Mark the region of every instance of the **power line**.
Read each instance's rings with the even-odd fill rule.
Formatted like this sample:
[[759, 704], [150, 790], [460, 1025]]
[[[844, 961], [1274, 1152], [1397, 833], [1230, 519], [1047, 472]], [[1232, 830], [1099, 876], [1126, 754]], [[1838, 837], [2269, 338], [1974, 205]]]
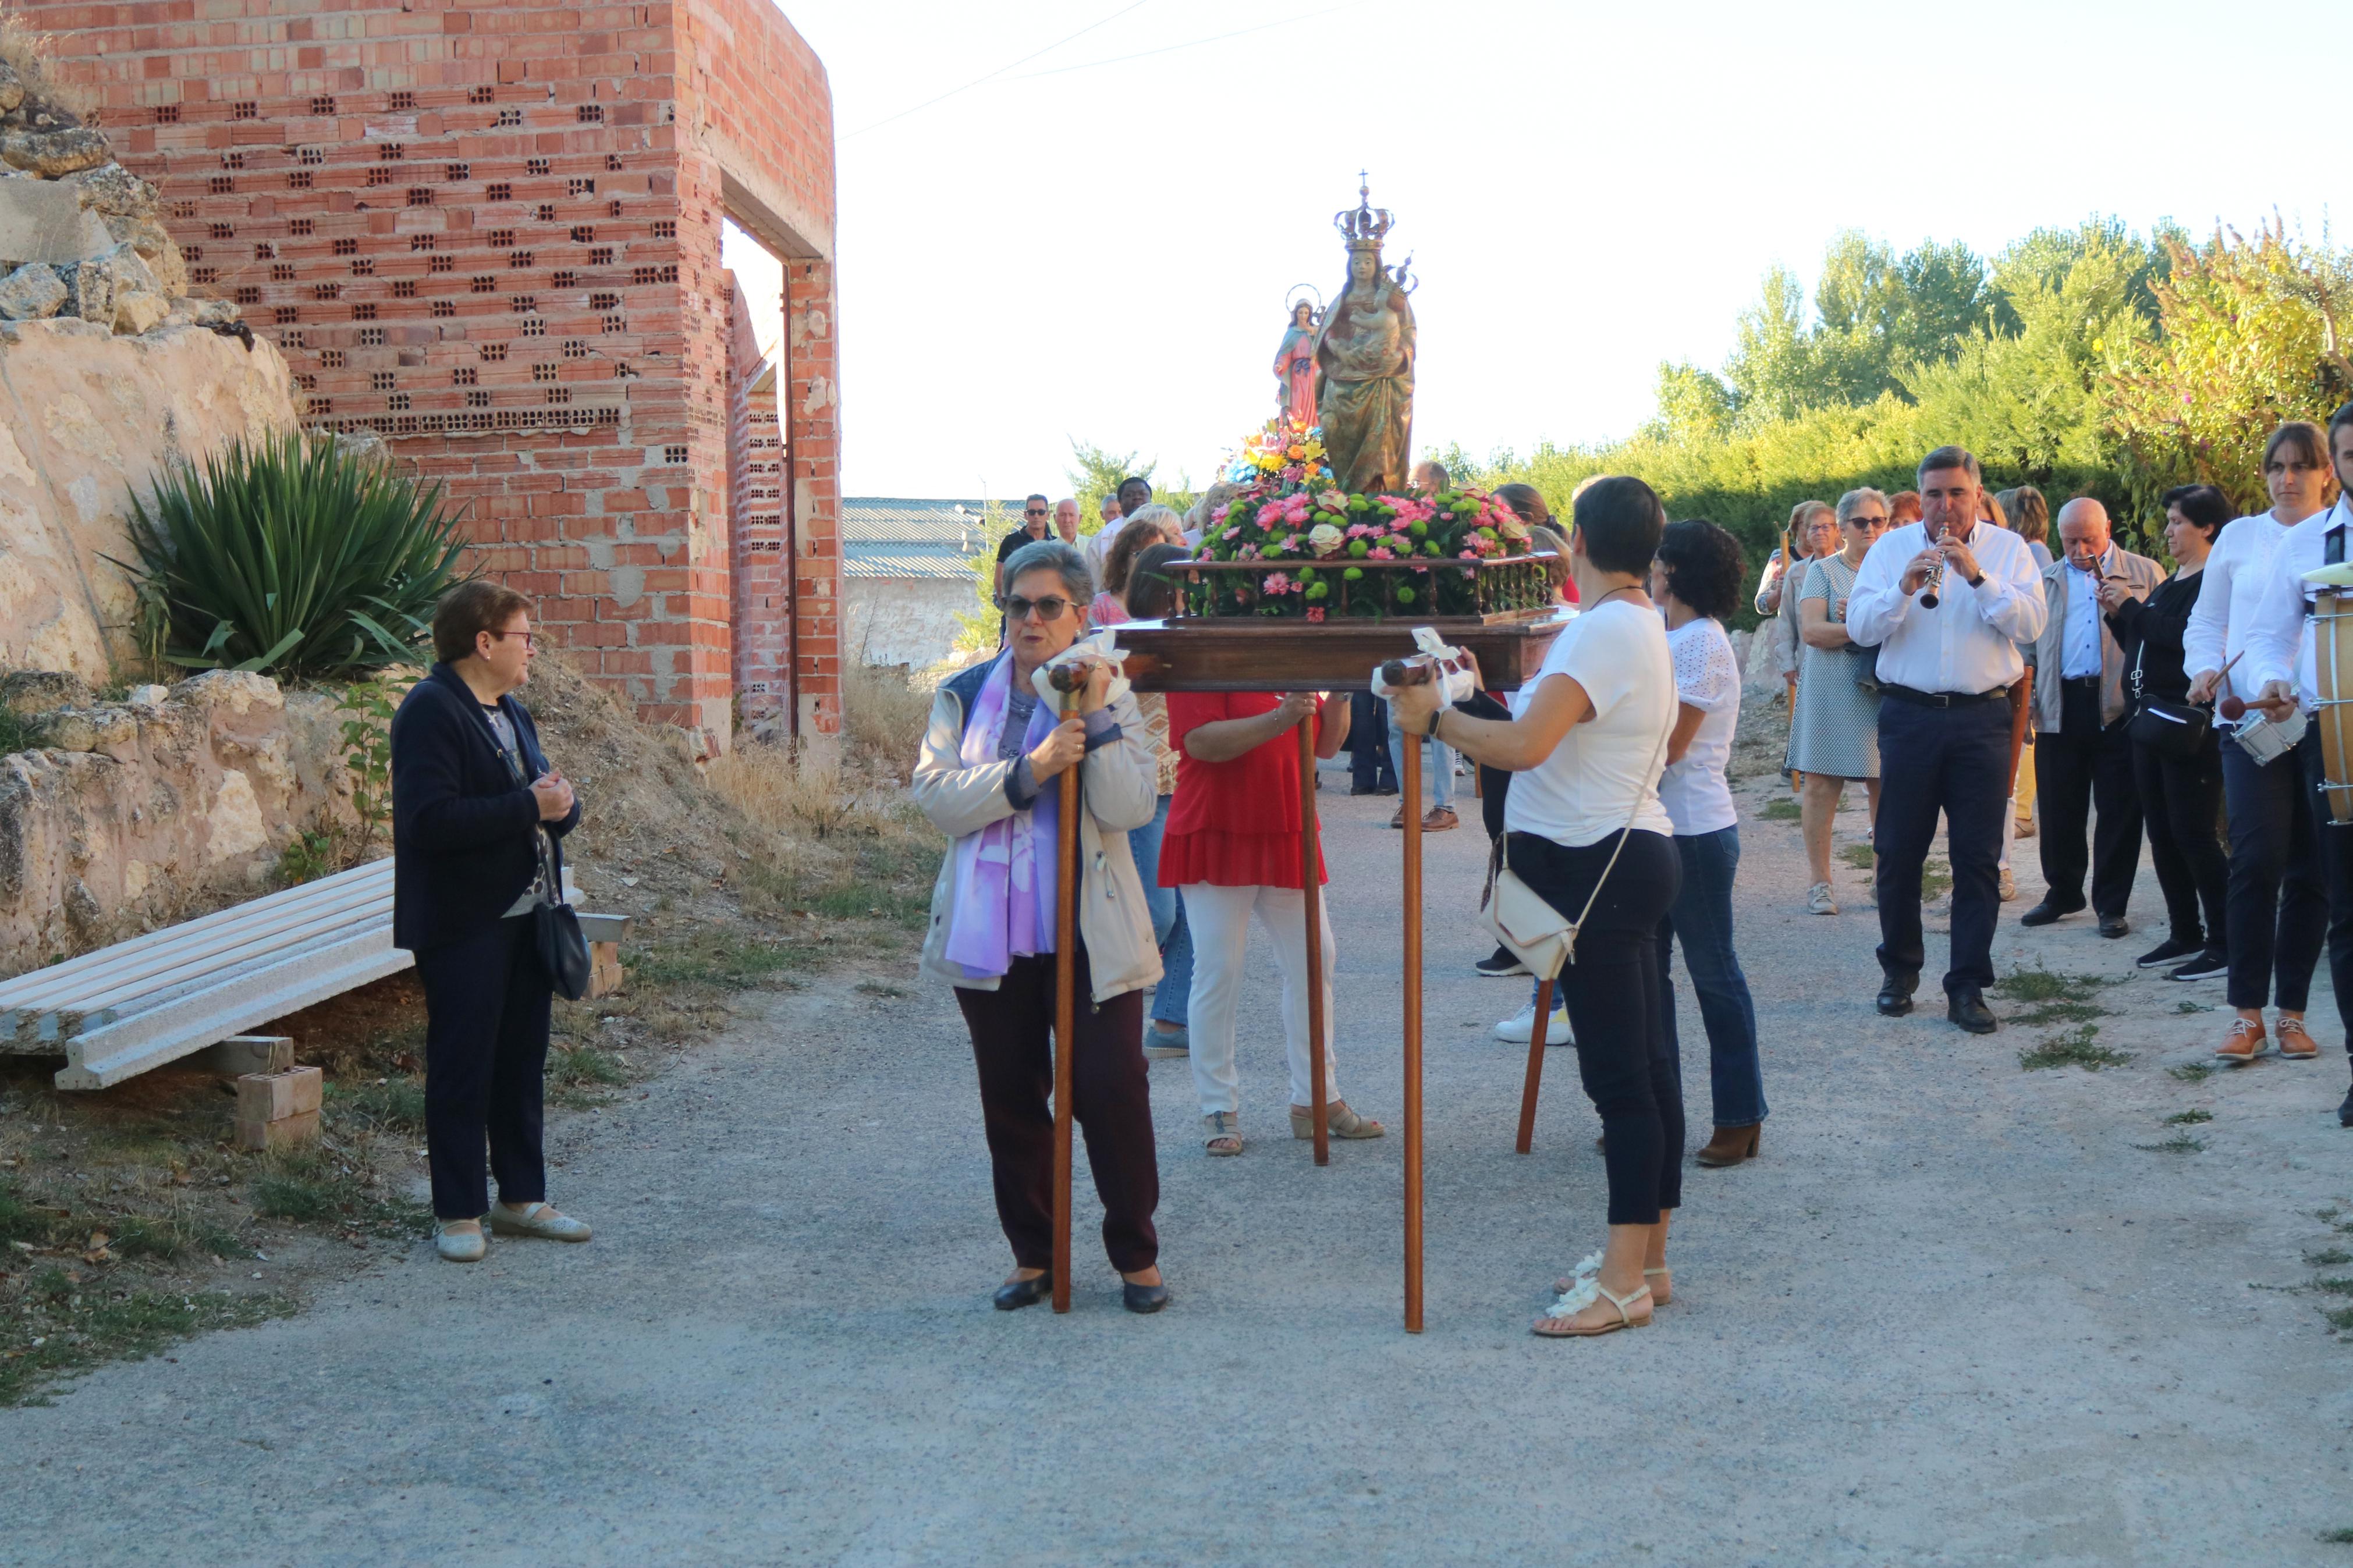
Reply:
[[846, 134], [841, 140], [846, 141], [890, 124], [976, 88], [1046, 55], [1147, 4], [1150, 0], [1133, 0], [1130, 4], [1030, 54], [916, 105]]
[[1286, 26], [1361, 6], [1368, 0], [1348, 0], [1344, 4], [1333, 5], [1320, 11], [1258, 25], [1204, 38], [1156, 47], [1130, 54], [1023, 74], [1008, 79], [1013, 80], [1037, 79], [1060, 74], [1089, 69], [1208, 45], [1275, 28]]

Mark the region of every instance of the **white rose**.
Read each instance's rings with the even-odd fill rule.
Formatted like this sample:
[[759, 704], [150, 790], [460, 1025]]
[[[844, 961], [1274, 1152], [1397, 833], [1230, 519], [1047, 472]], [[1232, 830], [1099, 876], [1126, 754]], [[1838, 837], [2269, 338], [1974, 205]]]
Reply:
[[1319, 558], [1335, 556], [1345, 546], [1345, 539], [1342, 531], [1332, 523], [1317, 524], [1309, 532], [1306, 539], [1314, 554]]

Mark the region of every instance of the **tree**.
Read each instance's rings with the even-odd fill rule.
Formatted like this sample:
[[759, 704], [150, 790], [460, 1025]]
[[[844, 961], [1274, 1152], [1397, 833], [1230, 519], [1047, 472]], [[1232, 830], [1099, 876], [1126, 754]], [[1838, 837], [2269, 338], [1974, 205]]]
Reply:
[[996, 599], [996, 574], [998, 545], [1023, 521], [999, 500], [985, 500], [979, 525], [981, 547], [970, 559], [976, 605], [973, 610], [957, 614], [959, 631], [954, 646], [958, 651], [987, 653], [999, 647], [1003, 618]]
[[1066, 479], [1081, 507], [1080, 529], [1082, 536], [1091, 536], [1102, 529], [1102, 506], [1104, 499], [1115, 496], [1119, 483], [1124, 478], [1134, 477], [1151, 481], [1156, 469], [1156, 458], [1142, 459], [1137, 451], [1117, 456], [1091, 442], [1083, 443], [1072, 438], [1073, 466], [1066, 470]]

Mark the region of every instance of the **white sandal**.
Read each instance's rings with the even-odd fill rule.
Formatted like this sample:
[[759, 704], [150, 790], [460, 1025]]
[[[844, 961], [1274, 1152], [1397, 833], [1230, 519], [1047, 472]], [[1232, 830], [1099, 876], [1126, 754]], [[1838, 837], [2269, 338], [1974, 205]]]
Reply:
[[1202, 1123], [1207, 1134], [1204, 1150], [1211, 1157], [1228, 1157], [1239, 1155], [1243, 1150], [1243, 1140], [1239, 1131], [1238, 1116], [1234, 1113], [1219, 1111], [1202, 1116]]
[[[1652, 1321], [1652, 1297], [1647, 1284], [1622, 1297], [1600, 1285], [1598, 1277], [1581, 1282], [1577, 1289], [1567, 1293], [1531, 1325], [1531, 1332], [1540, 1337], [1596, 1337], [1626, 1329], [1648, 1326]], [[1618, 1321], [1593, 1326], [1579, 1326], [1571, 1321], [1577, 1314], [1598, 1300], [1607, 1300], [1618, 1312]], [[1645, 1309], [1638, 1317], [1630, 1310], [1638, 1303]]]

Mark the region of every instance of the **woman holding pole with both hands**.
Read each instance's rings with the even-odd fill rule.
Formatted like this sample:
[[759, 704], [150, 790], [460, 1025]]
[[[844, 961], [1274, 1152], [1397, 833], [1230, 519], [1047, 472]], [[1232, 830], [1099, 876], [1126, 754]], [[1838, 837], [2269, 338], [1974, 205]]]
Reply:
[[1681, 888], [1682, 866], [1657, 789], [1679, 700], [1664, 623], [1644, 589], [1665, 525], [1658, 496], [1641, 479], [1612, 476], [1588, 486], [1574, 501], [1569, 563], [1583, 610], [1549, 649], [1516, 719], [1482, 721], [1438, 705], [1435, 685], [1400, 686], [1390, 697], [1409, 733], [1436, 734], [1477, 762], [1515, 773], [1505, 807], [1505, 859], [1513, 873], [1580, 929], [1559, 983], [1575, 1036], [1582, 1080], [1604, 1123], [1609, 1236], [1595, 1273], [1566, 1282], [1560, 1300], [1532, 1326], [1540, 1337], [1586, 1337], [1647, 1324], [1670, 1294], [1665, 1252], [1670, 1213], [1679, 1205], [1684, 1126], [1679, 1074], [1662, 1016], [1657, 931]]
[[[1018, 1266], [994, 1298], [999, 1310], [1029, 1307], [1053, 1293], [1055, 1127], [1049, 1099], [1059, 965], [1069, 964], [1076, 997], [1072, 1039], [1053, 1043], [1070, 1063], [1071, 1100], [1104, 1212], [1103, 1238], [1130, 1311], [1158, 1312], [1170, 1300], [1157, 1265], [1157, 1169], [1141, 1030], [1142, 991], [1162, 973], [1148, 908], [1126, 837], [1153, 821], [1157, 805], [1156, 773], [1134, 698], [1108, 696], [1113, 671], [1099, 664], [1089, 672], [1071, 714], [1058, 716], [1032, 682], [1039, 668], [1070, 647], [1082, 628], [1093, 585], [1083, 555], [1056, 540], [1023, 546], [1006, 563], [1008, 647], [996, 659], [965, 671], [939, 688], [912, 788], [923, 813], [953, 839], [935, 886], [922, 970], [952, 984], [973, 1041], [998, 1213]], [[1071, 952], [1057, 952], [1058, 844], [1065, 772], [1080, 772], [1076, 919]]]

